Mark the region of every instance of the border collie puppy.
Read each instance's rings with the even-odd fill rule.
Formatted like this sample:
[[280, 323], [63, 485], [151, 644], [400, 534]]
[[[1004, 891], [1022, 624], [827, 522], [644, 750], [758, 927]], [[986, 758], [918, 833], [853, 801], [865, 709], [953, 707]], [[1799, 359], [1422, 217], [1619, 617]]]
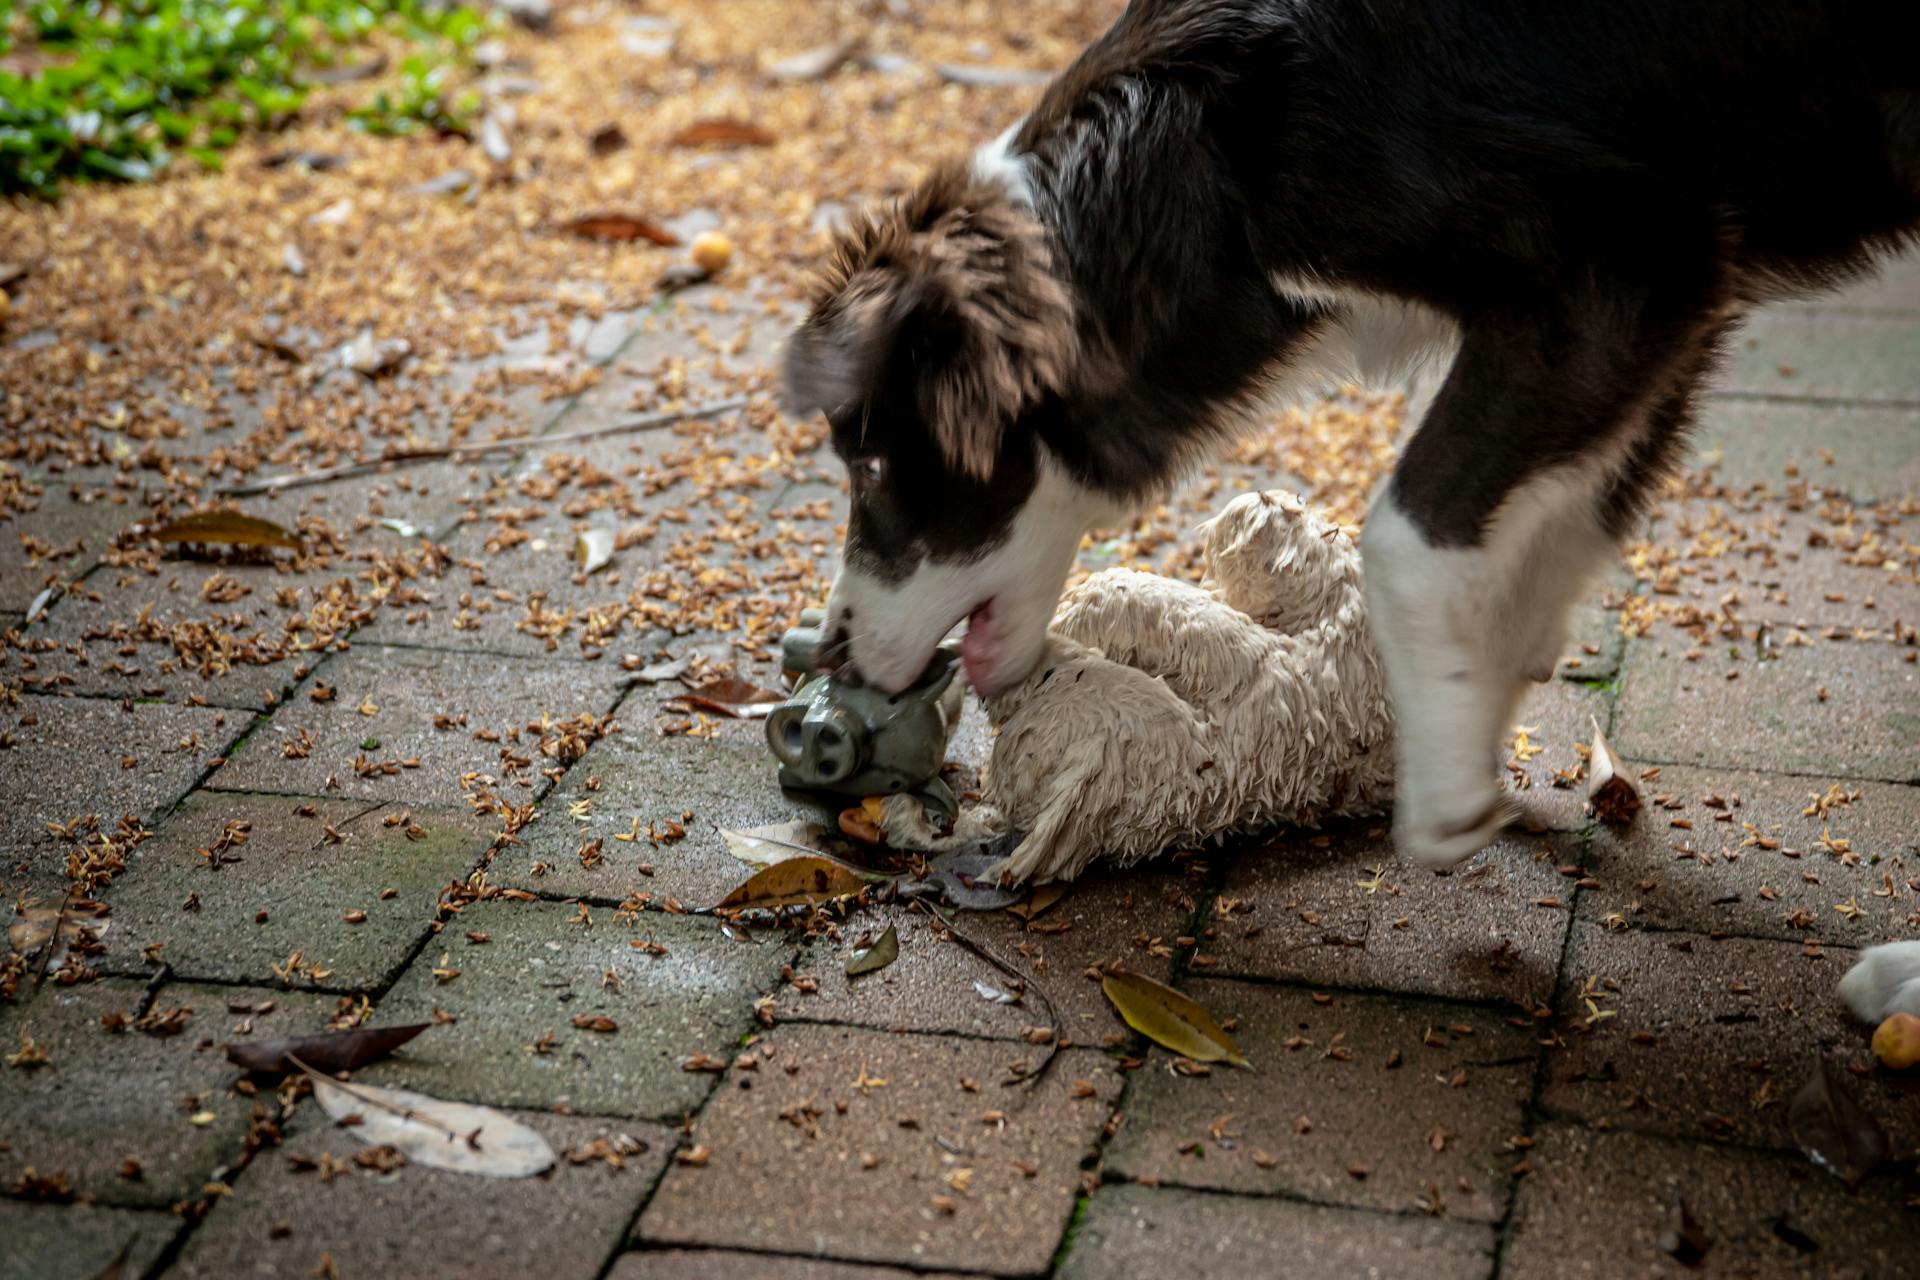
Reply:
[[1920, 4], [1892, 0], [1137, 0], [1017, 124], [966, 162], [938, 169], [912, 195], [843, 234], [787, 358], [790, 403], [828, 416], [853, 494], [845, 551], [828, 610], [856, 671], [883, 689], [904, 689], [961, 619], [967, 675], [989, 693], [1028, 675], [1083, 533], [1158, 497], [1273, 393], [1310, 388], [1342, 358], [1370, 377], [1436, 348], [1451, 360], [1438, 394], [1372, 509], [1363, 537], [1369, 610], [1400, 732], [1394, 834], [1405, 857], [1446, 867], [1482, 848], [1504, 822], [1494, 752], [1528, 679], [1547, 679], [1564, 644], [1566, 615], [1677, 451], [1693, 399], [1730, 328], [1752, 304], [1849, 279], [1916, 234], [1920, 199]]

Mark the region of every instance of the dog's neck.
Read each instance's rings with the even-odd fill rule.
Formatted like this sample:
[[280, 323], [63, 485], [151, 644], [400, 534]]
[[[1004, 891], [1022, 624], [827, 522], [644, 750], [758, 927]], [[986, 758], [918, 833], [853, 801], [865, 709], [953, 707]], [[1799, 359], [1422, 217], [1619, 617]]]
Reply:
[[1095, 46], [1056, 84], [1034, 113], [975, 153], [972, 173], [1030, 211], [1046, 230], [1053, 268], [1072, 292], [1081, 332], [1082, 371], [1073, 393], [1033, 419], [1043, 441], [1082, 482], [1137, 500], [1162, 492], [1188, 465], [1246, 422], [1283, 370], [1285, 353], [1322, 321], [1326, 310], [1274, 291], [1252, 239], [1240, 185], [1204, 124], [1222, 86], [1147, 74]]

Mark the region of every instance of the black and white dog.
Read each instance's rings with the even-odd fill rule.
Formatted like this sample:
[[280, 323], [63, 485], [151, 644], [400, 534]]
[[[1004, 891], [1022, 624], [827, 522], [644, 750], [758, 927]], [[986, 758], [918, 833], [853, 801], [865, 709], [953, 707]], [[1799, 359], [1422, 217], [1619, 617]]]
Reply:
[[860, 674], [888, 690], [905, 687], [962, 618], [966, 671], [987, 692], [1028, 675], [1083, 532], [1158, 495], [1273, 392], [1324, 377], [1329, 358], [1350, 355], [1368, 375], [1436, 349], [1451, 356], [1444, 381], [1363, 533], [1369, 607], [1400, 724], [1395, 839], [1407, 858], [1449, 866], [1485, 845], [1504, 820], [1493, 754], [1527, 681], [1549, 674], [1565, 642], [1565, 616], [1676, 452], [1693, 398], [1729, 329], [1752, 304], [1856, 276], [1920, 227], [1920, 4], [1898, 0], [1136, 0], [1020, 122], [965, 163], [941, 169], [899, 205], [845, 233], [787, 362], [795, 407], [825, 412], [851, 476], [852, 514], [829, 614]]

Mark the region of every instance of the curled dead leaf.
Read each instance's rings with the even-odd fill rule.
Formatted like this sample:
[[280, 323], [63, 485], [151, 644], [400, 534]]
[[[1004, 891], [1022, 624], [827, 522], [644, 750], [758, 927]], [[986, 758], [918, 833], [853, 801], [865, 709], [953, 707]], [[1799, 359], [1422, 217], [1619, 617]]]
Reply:
[[1593, 734], [1588, 765], [1589, 780], [1588, 799], [1595, 816], [1604, 822], [1615, 825], [1629, 824], [1641, 808], [1642, 799], [1636, 786], [1625, 773], [1595, 718], [1592, 722]]
[[834, 72], [858, 51], [862, 42], [856, 37], [847, 37], [828, 44], [802, 51], [777, 60], [765, 67], [766, 74], [775, 79], [802, 81], [820, 79]]
[[295, 1060], [326, 1073], [346, 1073], [380, 1059], [421, 1033], [431, 1024], [424, 1023], [384, 1027], [358, 1027], [345, 1031], [254, 1042], [242, 1041], [222, 1045], [228, 1060], [248, 1071], [275, 1074], [298, 1070]]
[[575, 562], [583, 574], [591, 574], [604, 567], [611, 561], [615, 547], [615, 534], [611, 529], [593, 528], [581, 532], [577, 535], [575, 549]]
[[846, 975], [851, 978], [883, 969], [894, 962], [898, 956], [898, 940], [896, 928], [891, 923], [871, 946], [853, 953], [849, 957], [845, 967]]

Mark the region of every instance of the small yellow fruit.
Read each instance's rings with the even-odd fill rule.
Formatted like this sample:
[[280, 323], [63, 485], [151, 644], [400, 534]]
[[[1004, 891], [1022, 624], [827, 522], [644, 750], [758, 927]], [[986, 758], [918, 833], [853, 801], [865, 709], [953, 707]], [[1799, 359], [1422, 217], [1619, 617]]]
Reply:
[[1889, 1016], [1880, 1025], [1872, 1038], [1872, 1049], [1883, 1065], [1896, 1070], [1910, 1069], [1920, 1064], [1920, 1017], [1899, 1011]]
[[691, 258], [695, 265], [710, 275], [718, 274], [727, 266], [732, 253], [732, 243], [726, 235], [717, 231], [708, 231], [697, 236], [692, 245]]

